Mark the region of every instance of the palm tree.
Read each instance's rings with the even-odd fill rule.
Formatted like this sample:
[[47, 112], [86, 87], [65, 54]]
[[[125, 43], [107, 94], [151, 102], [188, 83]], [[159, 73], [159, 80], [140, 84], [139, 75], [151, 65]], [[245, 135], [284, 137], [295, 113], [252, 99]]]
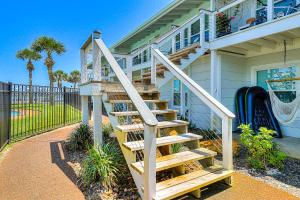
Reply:
[[[54, 80], [53, 67], [55, 63], [55, 62], [53, 59], [53, 54], [55, 53], [58, 55], [60, 55], [65, 52], [65, 48], [63, 44], [57, 41], [53, 38], [45, 36], [43, 36], [39, 38], [32, 44], [32, 49], [38, 52], [45, 52], [47, 56], [44, 62], [45, 66], [47, 67], [49, 80], [50, 82], [50, 90], [53, 91], [54, 84]], [[50, 102], [53, 103], [53, 96], [50, 96]]]
[[33, 101], [32, 92], [32, 73], [34, 69], [34, 65], [32, 61], [36, 61], [40, 59], [41, 59], [41, 55], [37, 52], [27, 48], [22, 50], [21, 50], [17, 52], [16, 57], [19, 59], [28, 61], [27, 62], [27, 69], [29, 73], [29, 103], [32, 103]]
[[62, 88], [62, 81], [68, 80], [67, 79], [68, 75], [61, 70], [58, 70], [54, 72], [54, 78], [56, 82], [57, 80], [57, 86], [60, 88]]
[[77, 83], [81, 82], [80, 81], [80, 72], [77, 70], [73, 70], [75, 71], [72, 71], [68, 77], [68, 82], [73, 83], [73, 87], [76, 88]]

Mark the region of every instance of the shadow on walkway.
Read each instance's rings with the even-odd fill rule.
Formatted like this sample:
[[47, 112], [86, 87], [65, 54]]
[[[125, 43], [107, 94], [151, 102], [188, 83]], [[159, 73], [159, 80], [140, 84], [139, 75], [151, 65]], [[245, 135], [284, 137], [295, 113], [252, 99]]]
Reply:
[[68, 163], [70, 160], [70, 158], [63, 145], [63, 141], [60, 141], [56, 142], [50, 142], [51, 157], [52, 163], [56, 164], [65, 175], [76, 185], [77, 185], [77, 178], [76, 174], [73, 169]]

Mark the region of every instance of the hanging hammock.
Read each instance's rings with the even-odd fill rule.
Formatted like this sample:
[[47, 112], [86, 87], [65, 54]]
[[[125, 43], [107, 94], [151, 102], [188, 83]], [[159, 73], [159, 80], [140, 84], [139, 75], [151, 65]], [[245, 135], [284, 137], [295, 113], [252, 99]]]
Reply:
[[282, 102], [277, 96], [273, 90], [270, 84], [270, 82], [283, 82], [287, 81], [300, 80], [300, 78], [288, 78], [290, 79], [274, 80], [266, 81], [267, 83], [268, 88], [273, 112], [278, 121], [283, 124], [288, 124], [294, 121], [294, 120], [297, 116], [297, 111], [299, 110], [300, 104], [300, 95], [298, 94], [295, 99], [291, 102], [285, 103], [287, 102]]
[[[300, 94], [297, 95], [295, 99], [291, 102], [285, 103], [287, 102], [282, 102], [275, 93], [272, 88], [270, 84], [272, 82], [277, 82], [296, 81], [300, 81], [300, 78], [286, 78], [288, 79], [274, 80], [270, 80], [266, 81], [268, 88], [273, 112], [278, 121], [283, 124], [288, 124], [294, 121], [294, 120], [297, 116], [297, 111], [299, 110], [300, 102]], [[287, 53], [287, 44], [285, 39], [284, 41], [284, 64], [286, 67]]]

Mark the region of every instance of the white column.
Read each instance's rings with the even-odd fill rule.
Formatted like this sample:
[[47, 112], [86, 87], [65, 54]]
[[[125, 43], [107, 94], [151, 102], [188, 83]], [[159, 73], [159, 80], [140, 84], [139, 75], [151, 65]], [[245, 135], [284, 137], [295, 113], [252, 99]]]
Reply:
[[216, 98], [216, 99], [220, 101], [221, 99], [221, 65], [220, 67], [221, 61], [221, 57], [218, 53], [217, 50], [212, 50], [211, 53], [211, 95]]
[[156, 59], [154, 55], [154, 52], [153, 52], [156, 47], [155, 43], [154, 45], [153, 43], [151, 46], [151, 52], [152, 50], [151, 55], [151, 84], [157, 85], [156, 84], [157, 73], [156, 70], [157, 70], [156, 63]]
[[180, 33], [180, 49], [183, 49], [184, 47], [184, 32], [185, 28], [182, 28], [181, 32]]
[[222, 145], [223, 163], [223, 168], [228, 170], [232, 170], [233, 168], [233, 162], [232, 143], [232, 119], [228, 118], [226, 118], [222, 120]]
[[82, 123], [84, 124], [88, 124], [89, 122], [89, 113], [88, 100], [88, 96], [81, 96], [81, 100], [82, 114]]
[[274, 13], [273, 15], [274, 11], [274, 0], [267, 0], [267, 21], [272, 21], [273, 19], [273, 17]]
[[205, 13], [202, 11], [200, 11], [200, 46], [203, 47], [204, 47], [205, 39]]
[[156, 193], [156, 131], [157, 131], [156, 127], [145, 125], [144, 124], [145, 129], [144, 130], [144, 142], [145, 140], [144, 149], [144, 172], [143, 176], [144, 184], [144, 198], [142, 199], [148, 200], [152, 199], [155, 197]]
[[210, 15], [210, 19], [211, 17], [210, 22], [211, 22], [210, 27], [210, 41], [214, 40], [217, 36], [216, 37], [216, 33], [217, 35], [216, 30], [217, 32], [216, 27], [216, 15], [213, 11]]
[[173, 55], [176, 51], [176, 38], [174, 37], [176, 37], [175, 35], [172, 39], [172, 53]]
[[102, 99], [100, 95], [98, 95], [92, 97], [93, 101], [93, 119], [94, 127], [93, 125], [94, 141], [94, 145], [99, 146], [97, 145], [102, 146], [103, 142], [102, 125]]

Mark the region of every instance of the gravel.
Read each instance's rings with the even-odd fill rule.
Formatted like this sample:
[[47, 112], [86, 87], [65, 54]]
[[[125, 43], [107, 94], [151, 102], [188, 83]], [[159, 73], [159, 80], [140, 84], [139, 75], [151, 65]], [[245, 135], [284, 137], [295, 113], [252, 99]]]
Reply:
[[251, 169], [247, 164], [247, 160], [246, 156], [247, 154], [245, 148], [242, 147], [240, 151], [240, 155], [239, 156], [234, 158], [234, 164], [235, 170], [244, 174], [249, 175], [268, 184], [272, 186], [283, 190], [295, 196], [300, 198], [300, 160], [295, 159], [291, 158], [287, 158], [285, 162], [284, 168], [281, 170], [270, 168], [265, 171]]

